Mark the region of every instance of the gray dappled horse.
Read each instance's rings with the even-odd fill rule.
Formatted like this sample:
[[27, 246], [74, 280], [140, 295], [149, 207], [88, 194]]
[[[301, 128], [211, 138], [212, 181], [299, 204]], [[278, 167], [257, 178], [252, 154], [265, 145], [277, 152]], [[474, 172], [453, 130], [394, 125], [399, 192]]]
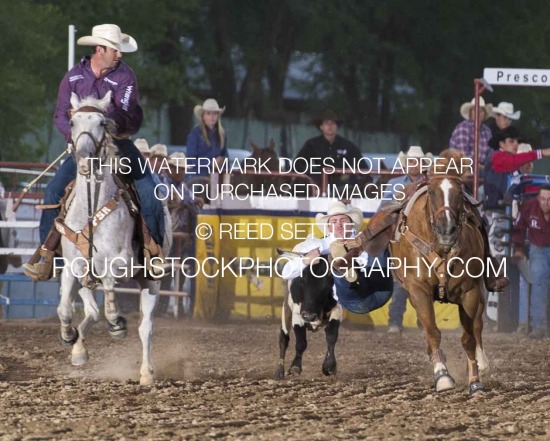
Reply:
[[[75, 196], [69, 207], [63, 224], [56, 221], [56, 227], [63, 235], [61, 242], [65, 264], [61, 277], [61, 299], [57, 310], [61, 323], [61, 340], [67, 344], [73, 344], [71, 362], [76, 366], [85, 364], [89, 357], [84, 343], [92, 324], [99, 319], [99, 308], [93, 295], [94, 281], [90, 273], [95, 274], [105, 290], [104, 312], [111, 336], [116, 339], [125, 337], [127, 333], [126, 321], [120, 314], [115, 297], [114, 288], [115, 282], [125, 282], [132, 276], [140, 285], [141, 322], [139, 326], [139, 333], [142, 344], [142, 362], [140, 370], [140, 385], [154, 384], [154, 375], [151, 357], [152, 331], [152, 314], [158, 298], [160, 282], [145, 279], [142, 271], [131, 271], [133, 266], [138, 266], [137, 259], [138, 243], [133, 241], [135, 222], [127, 205], [123, 201], [110, 169], [106, 167], [96, 168], [90, 157], [103, 164], [116, 159], [116, 149], [108, 130], [110, 123], [104, 113], [110, 103], [111, 95], [110, 91], [101, 101], [91, 97], [80, 100], [73, 92], [71, 99], [73, 114], [71, 121], [71, 133], [78, 172], [73, 192]], [[75, 283], [80, 286], [78, 292], [84, 304], [85, 317], [76, 330], [72, 324], [74, 309]], [[79, 234], [78, 247], [67, 235], [67, 231]], [[92, 212], [94, 228], [88, 228], [88, 211]]]

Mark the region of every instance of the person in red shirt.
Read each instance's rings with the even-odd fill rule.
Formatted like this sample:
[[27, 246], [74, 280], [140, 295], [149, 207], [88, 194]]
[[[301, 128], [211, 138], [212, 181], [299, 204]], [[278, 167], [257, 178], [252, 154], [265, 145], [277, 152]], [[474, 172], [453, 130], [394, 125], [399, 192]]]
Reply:
[[512, 237], [515, 249], [514, 254], [514, 259], [525, 259], [526, 253], [524, 248], [526, 238], [529, 245], [529, 266], [532, 282], [530, 313], [532, 327], [531, 338], [539, 339], [544, 338], [547, 334], [548, 319], [547, 314], [549, 281], [550, 283], [550, 185], [543, 185], [540, 189], [537, 197], [524, 202], [520, 209], [518, 216], [515, 222]]
[[499, 132], [492, 137], [489, 144], [493, 149], [489, 154], [485, 162], [484, 173], [484, 191], [485, 195], [484, 206], [485, 210], [497, 210], [504, 211], [504, 195], [508, 187], [508, 178], [523, 165], [550, 155], [550, 148], [528, 151], [522, 153], [518, 153], [518, 149], [520, 134], [516, 128], [512, 126]]

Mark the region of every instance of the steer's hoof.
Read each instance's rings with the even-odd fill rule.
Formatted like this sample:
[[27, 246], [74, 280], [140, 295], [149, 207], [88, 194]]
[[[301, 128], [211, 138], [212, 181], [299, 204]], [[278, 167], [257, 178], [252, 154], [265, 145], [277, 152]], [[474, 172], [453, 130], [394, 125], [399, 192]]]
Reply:
[[482, 395], [483, 392], [485, 392], [485, 388], [483, 386], [480, 382], [474, 382], [470, 384], [469, 385], [469, 396], [471, 397], [479, 395]]
[[449, 390], [454, 388], [455, 384], [453, 378], [449, 375], [447, 370], [443, 369], [436, 372], [435, 375], [435, 381], [434, 383], [436, 392], [441, 392]]
[[288, 372], [288, 375], [300, 375], [302, 371], [302, 368], [298, 366], [291, 366]]
[[337, 371], [337, 365], [336, 361], [330, 361], [326, 360], [323, 364], [322, 369], [323, 375], [328, 376], [335, 375]]
[[119, 316], [116, 321], [116, 324], [109, 324], [108, 331], [111, 337], [116, 340], [124, 339], [127, 335], [127, 323], [125, 317]]
[[285, 367], [281, 365], [277, 367], [275, 374], [275, 379], [279, 380], [283, 380], [285, 376], [284, 368]]

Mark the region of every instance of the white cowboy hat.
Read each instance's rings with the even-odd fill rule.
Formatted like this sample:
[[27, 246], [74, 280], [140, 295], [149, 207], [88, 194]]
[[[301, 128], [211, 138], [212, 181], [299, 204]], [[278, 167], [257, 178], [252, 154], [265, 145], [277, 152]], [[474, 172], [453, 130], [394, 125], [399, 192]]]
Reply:
[[186, 167], [186, 161], [185, 163], [186, 155], [182, 152], [174, 152], [169, 156], [168, 163], [170, 165], [174, 165], [178, 168], [182, 167]]
[[345, 215], [349, 217], [352, 221], [354, 225], [354, 229], [358, 232], [360, 231], [362, 226], [363, 220], [363, 215], [362, 211], [358, 208], [347, 205], [339, 201], [335, 201], [329, 208], [326, 214], [318, 213], [315, 218], [319, 229], [324, 232], [326, 231], [326, 224], [328, 224], [330, 218], [337, 215]]
[[111, 24], [103, 24], [92, 27], [92, 36], [85, 36], [78, 39], [76, 44], [86, 46], [105, 46], [127, 53], [137, 51], [138, 47], [137, 43], [134, 38], [127, 34], [122, 33], [118, 25]]
[[431, 159], [434, 156], [430, 153], [425, 154], [420, 146], [410, 146], [406, 153], [402, 151], [398, 154], [398, 159], [401, 164], [405, 162], [406, 158], [422, 158], [426, 157]]
[[518, 145], [517, 153], [521, 153], [528, 152], [532, 151], [532, 147], [530, 144], [524, 143], [522, 143]]
[[[469, 113], [470, 115], [470, 110], [474, 107], [475, 103], [475, 98], [469, 102], [463, 103], [460, 108], [460, 113], [465, 120], [469, 120], [470, 118]], [[493, 108], [492, 104], [486, 104], [483, 97], [479, 97], [479, 102], [480, 108], [484, 108], [485, 112], [485, 119], [490, 116]]]
[[150, 153], [150, 148], [146, 139], [144, 138], [139, 138], [134, 141], [134, 144], [138, 149], [141, 153]]
[[226, 107], [220, 108], [218, 102], [214, 99], [210, 98], [206, 99], [202, 105], [196, 105], [194, 108], [194, 113], [196, 118], [200, 120], [203, 112], [205, 111], [216, 112], [220, 113], [220, 115], [224, 113]]
[[521, 111], [514, 112], [514, 107], [512, 103], [504, 102], [500, 102], [497, 107], [493, 107], [492, 111], [493, 115], [499, 114], [504, 116], [512, 120], [519, 120], [521, 116]]
[[152, 157], [156, 156], [163, 157], [168, 157], [167, 146], [163, 144], [155, 144], [150, 150], [150, 156]]

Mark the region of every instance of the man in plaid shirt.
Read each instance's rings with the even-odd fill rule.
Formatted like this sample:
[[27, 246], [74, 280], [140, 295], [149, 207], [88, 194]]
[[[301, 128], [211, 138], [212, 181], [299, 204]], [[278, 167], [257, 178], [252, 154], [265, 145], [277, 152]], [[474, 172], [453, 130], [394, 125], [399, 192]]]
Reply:
[[[474, 98], [471, 102], [463, 103], [459, 111], [465, 120], [461, 122], [455, 127], [449, 142], [449, 147], [458, 150], [468, 157], [473, 159], [474, 149]], [[481, 121], [480, 126], [479, 157], [479, 163], [483, 164], [490, 150], [489, 141], [492, 135], [489, 127]], [[485, 104], [484, 98], [479, 97], [480, 107], [480, 121], [486, 120], [490, 115], [492, 111], [492, 104]]]

